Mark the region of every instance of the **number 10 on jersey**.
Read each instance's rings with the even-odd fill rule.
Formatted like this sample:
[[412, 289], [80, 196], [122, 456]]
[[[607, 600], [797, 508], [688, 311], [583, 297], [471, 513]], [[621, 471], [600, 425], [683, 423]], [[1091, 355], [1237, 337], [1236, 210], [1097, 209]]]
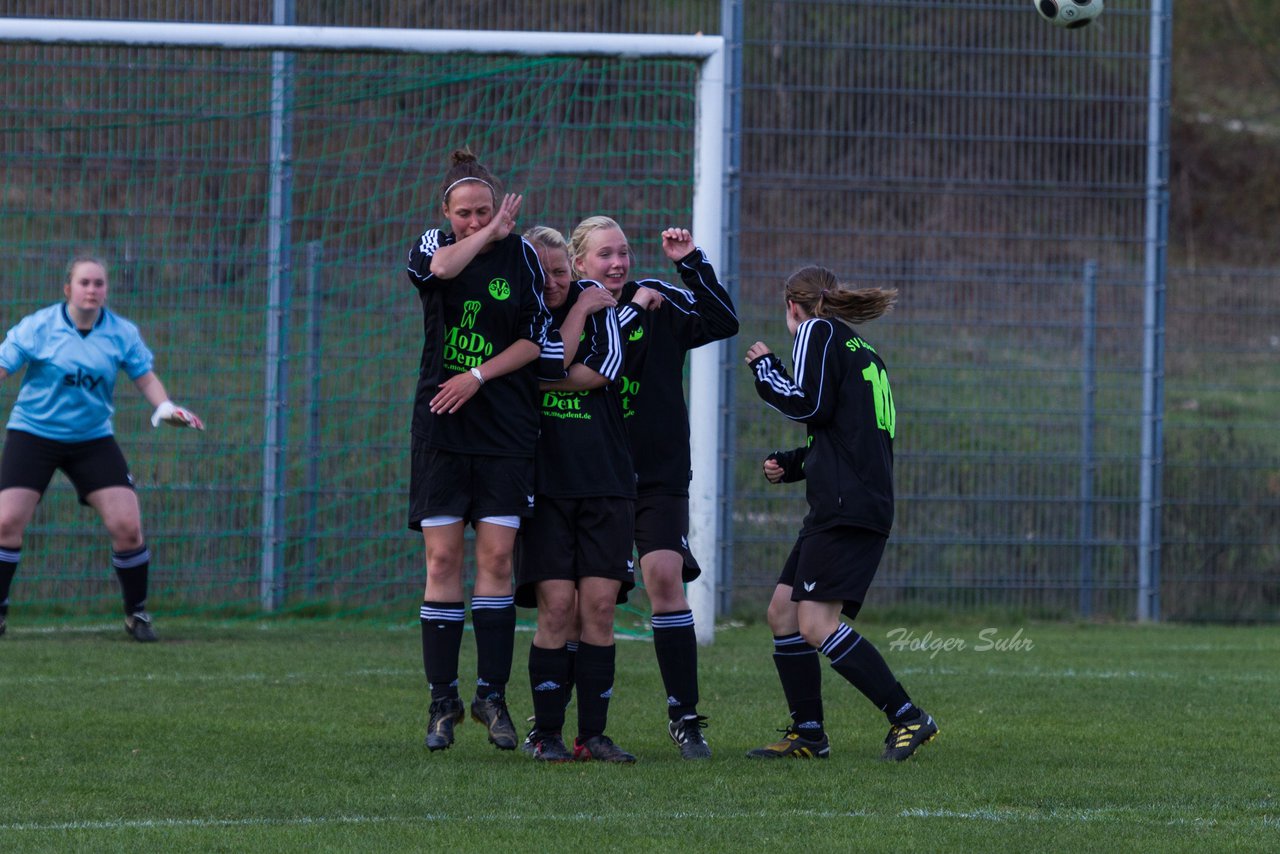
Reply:
[[896, 411], [894, 406], [893, 397], [886, 371], [872, 364], [863, 369], [862, 376], [871, 384], [877, 424], [879, 428], [887, 431], [891, 439], [894, 437], [896, 424]]

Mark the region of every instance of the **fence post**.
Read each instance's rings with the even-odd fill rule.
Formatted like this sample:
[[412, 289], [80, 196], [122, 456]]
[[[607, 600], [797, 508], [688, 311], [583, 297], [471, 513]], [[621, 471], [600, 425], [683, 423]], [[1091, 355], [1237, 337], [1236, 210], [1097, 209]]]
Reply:
[[[740, 228], [742, 109], [743, 75], [742, 57], [745, 27], [745, 0], [721, 0], [721, 31], [725, 41], [725, 110], [723, 248], [724, 256], [716, 261], [721, 280], [736, 303], [740, 301], [739, 238]], [[734, 535], [733, 500], [735, 488], [736, 434], [734, 414], [735, 400], [735, 378], [740, 369], [739, 357], [727, 346], [721, 356], [721, 459], [719, 468], [719, 577], [716, 594], [716, 614], [731, 614], [734, 585]]]
[[1153, 0], [1150, 24], [1147, 151], [1146, 208], [1144, 279], [1143, 395], [1142, 404], [1138, 578], [1136, 616], [1139, 621], [1160, 620], [1160, 578], [1162, 490], [1165, 320], [1169, 192], [1169, 108], [1171, 93], [1171, 54], [1172, 0]]
[[[284, 555], [287, 532], [285, 528], [285, 470], [287, 361], [288, 347], [286, 310], [291, 288], [292, 94], [293, 56], [278, 50], [272, 54], [271, 71], [268, 227], [268, 290], [266, 326], [262, 524], [260, 599], [262, 609], [270, 613], [282, 605], [284, 585]], [[275, 0], [275, 24], [292, 24], [293, 0]]]
[[1079, 606], [1080, 616], [1087, 618], [1092, 615], [1094, 586], [1093, 569], [1094, 478], [1096, 467], [1094, 452], [1094, 438], [1096, 418], [1096, 316], [1097, 262], [1089, 259], [1084, 266], [1083, 276], [1082, 407], [1080, 481], [1080, 579]]
[[303, 563], [306, 595], [308, 600], [314, 598], [317, 547], [314, 520], [317, 516], [317, 499], [319, 492], [320, 400], [320, 367], [322, 336], [322, 284], [321, 267], [323, 256], [322, 241], [309, 241], [306, 246], [306, 329], [307, 341], [306, 358], [307, 392], [306, 461], [303, 520]]

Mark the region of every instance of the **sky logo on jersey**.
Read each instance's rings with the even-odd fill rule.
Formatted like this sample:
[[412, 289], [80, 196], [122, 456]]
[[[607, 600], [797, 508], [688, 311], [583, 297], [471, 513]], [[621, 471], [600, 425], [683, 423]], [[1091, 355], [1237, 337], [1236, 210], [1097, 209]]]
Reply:
[[62, 383], [66, 386], [74, 386], [82, 388], [91, 392], [97, 389], [97, 387], [105, 381], [105, 377], [96, 377], [90, 374], [85, 373], [82, 369], [78, 368], [74, 375], [69, 373], [64, 375]]
[[499, 277], [490, 281], [488, 288], [489, 293], [495, 300], [504, 301], [510, 296], [511, 290], [509, 282], [504, 279]]

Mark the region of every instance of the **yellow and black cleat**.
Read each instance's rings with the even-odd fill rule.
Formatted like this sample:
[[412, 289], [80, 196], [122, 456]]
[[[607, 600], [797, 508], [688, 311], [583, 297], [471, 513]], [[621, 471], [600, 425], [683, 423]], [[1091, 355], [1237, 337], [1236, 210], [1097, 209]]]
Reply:
[[932, 740], [940, 730], [931, 716], [921, 711], [916, 719], [891, 726], [885, 740], [885, 748], [880, 758], [885, 761], [903, 761], [910, 757], [919, 747]]
[[818, 739], [807, 738], [793, 729], [779, 730], [784, 733], [782, 740], [750, 751], [745, 755], [750, 758], [774, 759], [779, 758], [814, 759], [828, 759], [830, 754], [829, 741], [825, 733]]

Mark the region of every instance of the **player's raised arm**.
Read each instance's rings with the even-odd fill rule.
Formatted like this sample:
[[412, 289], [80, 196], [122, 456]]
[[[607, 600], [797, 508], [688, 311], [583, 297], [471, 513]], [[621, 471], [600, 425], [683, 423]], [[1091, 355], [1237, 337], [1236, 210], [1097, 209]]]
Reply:
[[661, 233], [664, 254], [676, 265], [685, 289], [674, 289], [669, 295], [675, 308], [685, 316], [679, 327], [687, 350], [713, 341], [722, 340], [737, 334], [739, 330], [736, 308], [727, 290], [720, 281], [705, 252], [694, 244], [692, 232], [682, 228], [668, 228]]
[[756, 391], [764, 402], [791, 419], [807, 423], [822, 423], [829, 419], [837, 401], [837, 375], [830, 364], [833, 330], [829, 321], [808, 317], [798, 327], [793, 352], [795, 379], [790, 375], [780, 359], [759, 341], [748, 350], [748, 363], [755, 376]]
[[[495, 213], [486, 197], [492, 189], [482, 184], [469, 186], [465, 183], [455, 189], [450, 202], [445, 204], [445, 213], [455, 225], [461, 220], [465, 224], [460, 234], [456, 231], [457, 242], [439, 248], [431, 257], [430, 270], [435, 277], [442, 279], [453, 279], [490, 245], [507, 237], [515, 227], [515, 219], [523, 200], [522, 195], [506, 194]], [[484, 226], [478, 223], [487, 218]]]

